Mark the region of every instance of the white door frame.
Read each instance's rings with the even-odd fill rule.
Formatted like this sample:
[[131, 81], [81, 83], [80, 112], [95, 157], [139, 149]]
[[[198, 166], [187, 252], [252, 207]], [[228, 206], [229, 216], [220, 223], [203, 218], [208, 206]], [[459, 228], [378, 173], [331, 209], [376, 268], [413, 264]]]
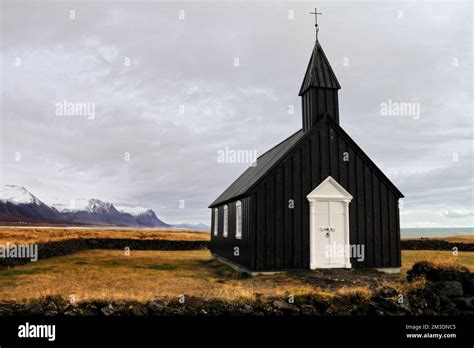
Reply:
[[345, 246], [350, 245], [349, 228], [349, 204], [353, 197], [335, 180], [330, 176], [329, 176], [309, 194], [307, 196], [310, 206], [310, 269], [323, 268], [351, 268], [350, 257], [348, 250], [350, 248], [344, 248], [344, 260], [342, 264], [322, 264], [317, 261], [313, 252], [316, 250], [316, 236], [317, 222], [315, 221], [316, 211], [316, 202], [320, 201], [329, 202], [342, 201], [344, 204], [344, 242]]

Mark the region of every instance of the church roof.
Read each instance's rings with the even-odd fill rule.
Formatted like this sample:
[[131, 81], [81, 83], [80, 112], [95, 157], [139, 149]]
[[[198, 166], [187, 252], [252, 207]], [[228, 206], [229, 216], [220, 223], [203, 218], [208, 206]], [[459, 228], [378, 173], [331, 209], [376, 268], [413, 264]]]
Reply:
[[[305, 137], [312, 133], [309, 131], [305, 132], [300, 130], [259, 157], [258, 157], [256, 166], [250, 167], [227, 188], [209, 207], [213, 207], [236, 199], [248, 193], [279, 161]], [[365, 163], [374, 170], [379, 177], [381, 181], [385, 183], [390, 190], [396, 194], [399, 198], [405, 197], [398, 189], [385, 175], [354, 141], [333, 119], [325, 115], [318, 123], [319, 126], [326, 122], [330, 124], [340, 136], [342, 136], [359, 156], [361, 156]], [[317, 129], [317, 126], [312, 129]]]
[[311, 87], [328, 88], [339, 89], [341, 88], [325, 54], [319, 42], [320, 41], [316, 41], [307, 69], [299, 94], [300, 97], [304, 92]]
[[303, 129], [295, 133], [257, 158], [256, 166], [251, 166], [230, 185], [210, 206], [211, 207], [225, 202], [244, 194], [280, 160], [286, 152], [287, 153], [303, 136]]

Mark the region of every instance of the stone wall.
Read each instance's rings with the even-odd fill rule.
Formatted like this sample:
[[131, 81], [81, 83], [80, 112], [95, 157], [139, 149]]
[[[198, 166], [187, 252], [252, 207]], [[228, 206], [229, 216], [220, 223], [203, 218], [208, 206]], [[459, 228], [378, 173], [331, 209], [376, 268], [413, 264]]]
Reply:
[[[38, 244], [38, 260], [59, 256], [63, 256], [80, 251], [91, 249], [116, 249], [123, 250], [127, 247], [133, 250], [190, 250], [209, 249], [209, 241], [179, 241], [157, 240], [121, 239], [99, 238], [92, 238], [88, 239], [73, 239], [44, 243]], [[30, 263], [30, 259], [16, 258], [0, 258], [0, 269]]]
[[415, 240], [401, 240], [401, 249], [404, 250], [453, 250], [453, 248], [457, 248], [458, 251], [474, 251], [474, 244], [466, 243], [452, 243], [445, 241], [441, 240], [425, 239], [419, 239]]

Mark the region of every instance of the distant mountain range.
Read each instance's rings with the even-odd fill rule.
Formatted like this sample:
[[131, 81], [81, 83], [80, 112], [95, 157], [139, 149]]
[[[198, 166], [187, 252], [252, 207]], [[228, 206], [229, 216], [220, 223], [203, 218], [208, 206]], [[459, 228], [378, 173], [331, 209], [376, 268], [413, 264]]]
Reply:
[[209, 226], [205, 224], [195, 224], [181, 223], [179, 224], [174, 224], [173, 227], [178, 228], [186, 229], [205, 230], [210, 230], [210, 226]]
[[24, 187], [13, 185], [5, 185], [0, 191], [0, 222], [17, 223], [66, 224], [106, 225], [119, 226], [160, 227], [174, 227], [159, 219], [153, 210], [141, 207], [115, 206], [111, 203], [105, 202], [98, 199], [81, 199], [73, 200], [68, 203], [56, 202], [50, 205], [46, 204], [31, 193]]

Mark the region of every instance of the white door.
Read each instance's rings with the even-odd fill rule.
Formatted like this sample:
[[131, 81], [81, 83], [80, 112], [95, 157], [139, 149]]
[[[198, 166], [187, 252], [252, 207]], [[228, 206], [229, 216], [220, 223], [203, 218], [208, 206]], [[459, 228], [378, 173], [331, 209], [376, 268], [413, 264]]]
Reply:
[[316, 230], [311, 232], [316, 236], [315, 240], [316, 244], [314, 250], [314, 260], [319, 267], [323, 268], [340, 267], [344, 267], [345, 263], [345, 235], [345, 226], [344, 203], [340, 201], [318, 201], [315, 205], [314, 218], [315, 222], [314, 226]]
[[351, 268], [349, 253], [349, 211], [348, 207], [352, 196], [345, 191], [333, 178], [329, 177], [307, 196], [310, 204], [310, 269], [323, 268]]
[[329, 202], [327, 201], [320, 202], [316, 202], [314, 212], [313, 218], [315, 222], [312, 229], [311, 234], [314, 238], [313, 239], [314, 248], [312, 248], [312, 255], [313, 264], [322, 265], [329, 265], [330, 261], [327, 255], [327, 248], [330, 244], [330, 233], [328, 229], [330, 225]]

